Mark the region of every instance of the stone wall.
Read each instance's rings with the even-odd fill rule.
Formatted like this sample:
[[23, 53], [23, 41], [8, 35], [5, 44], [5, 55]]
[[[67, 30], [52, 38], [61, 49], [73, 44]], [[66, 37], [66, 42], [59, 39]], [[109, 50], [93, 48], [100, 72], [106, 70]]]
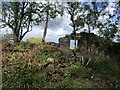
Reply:
[[59, 38], [59, 43], [60, 47], [66, 47], [68, 49], [70, 46], [70, 37], [68, 36], [64, 36], [66, 37]]
[[[64, 36], [66, 37], [59, 38], [59, 42], [60, 46], [68, 48], [70, 47], [70, 40], [74, 40], [76, 38], [77, 41], [78, 39], [78, 43], [77, 47], [78, 45], [78, 49], [82, 46], [87, 46], [87, 42], [89, 42], [92, 46], [93, 43], [95, 43], [96, 39], [98, 36], [92, 33], [89, 33], [91, 34], [84, 32], [80, 32], [82, 33], [78, 33], [75, 38], [73, 34], [69, 35]], [[88, 40], [89, 40], [90, 41], [88, 41]]]

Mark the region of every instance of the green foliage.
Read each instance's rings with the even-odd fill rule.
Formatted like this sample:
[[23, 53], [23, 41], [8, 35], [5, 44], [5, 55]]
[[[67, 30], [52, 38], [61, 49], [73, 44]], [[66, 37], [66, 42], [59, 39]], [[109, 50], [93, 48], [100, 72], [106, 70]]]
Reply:
[[99, 61], [101, 62], [95, 62], [92, 64], [92, 68], [93, 68], [98, 71], [103, 75], [112, 76], [116, 75], [118, 72], [117, 68], [114, 67], [113, 64], [109, 63], [111, 62], [103, 61]]
[[[105, 77], [110, 77], [110, 78], [113, 76], [116, 78], [109, 79], [111, 80], [110, 83], [113, 82], [115, 87], [119, 87], [119, 80], [117, 80], [116, 76], [114, 75], [118, 74], [118, 70], [109, 62], [107, 61], [91, 62], [91, 67], [94, 69], [92, 69], [88, 67], [87, 68], [81, 65], [79, 61], [75, 62], [70, 61], [68, 62], [66, 61], [71, 59], [70, 54], [71, 56], [70, 52], [68, 52], [60, 50], [53, 50], [55, 51], [50, 50], [54, 47], [42, 46], [42, 45], [36, 49], [34, 49], [38, 51], [39, 52], [35, 52], [35, 57], [31, 58], [32, 57], [27, 57], [28, 53], [29, 52], [2, 52], [5, 53], [3, 60], [3, 67], [2, 71], [3, 71], [2, 75], [3, 83], [3, 87], [10, 88], [19, 88], [17, 87], [23, 88], [27, 87], [28, 88], [53, 88], [57, 89], [66, 88], [89, 88], [93, 87], [91, 82], [96, 83], [96, 79], [102, 80], [101, 76]], [[64, 64], [67, 66], [63, 67], [60, 67], [56, 66], [53, 70], [48, 72], [46, 65], [43, 69], [39, 68], [39, 66], [45, 65], [47, 58], [50, 58], [48, 57], [52, 57], [60, 61], [56, 63], [60, 65]], [[26, 43], [21, 43], [17, 45], [19, 46], [15, 46], [13, 43], [13, 47], [18, 48], [24, 48], [32, 44]], [[31, 64], [29, 64], [28, 60], [32, 60]], [[91, 73], [93, 77], [92, 79], [91, 77]], [[95, 74], [94, 71], [94, 70], [96, 70]], [[31, 47], [30, 51], [32, 49]], [[107, 82], [106, 86], [108, 84]], [[46, 73], [47, 71], [47, 75]]]
[[39, 44], [42, 43], [42, 38], [32, 38], [34, 37], [27, 39], [27, 42], [35, 44]]
[[68, 88], [91, 88], [93, 86], [89, 83], [81, 81], [77, 81], [76, 79], [76, 81], [71, 78], [65, 78], [60, 82], [56, 83], [51, 83], [47, 85], [50, 85], [46, 88], [50, 87], [49, 88], [61, 89]]
[[73, 88], [92, 88], [92, 85], [90, 83], [81, 81], [74, 81]]
[[[62, 51], [58, 51], [60, 52], [55, 52], [54, 55], [54, 57], [56, 57], [59, 63], [65, 62], [66, 61], [71, 59], [70, 56], [70, 54], [66, 52]], [[69, 59], [68, 58], [69, 56]]]
[[42, 88], [46, 86], [47, 82], [44, 72], [38, 72], [40, 73], [35, 73], [34, 80], [32, 84], [32, 87], [37, 88]]
[[7, 49], [20, 50], [31, 49], [36, 45], [31, 43], [26, 42], [14, 43], [6, 43], [5, 41], [4, 45], [3, 50], [4, 48]]
[[[48, 21], [52, 19], [54, 19], [59, 15], [63, 16], [61, 15], [63, 15], [63, 10], [62, 6], [58, 3], [54, 2], [56, 3], [47, 2], [43, 2], [45, 3], [39, 2], [41, 3], [37, 3], [34, 7], [37, 9], [35, 9], [36, 11], [36, 15], [37, 15], [39, 16], [35, 18], [35, 24], [38, 24], [43, 21], [44, 22], [46, 22], [45, 18], [46, 19], [47, 16], [48, 20]], [[38, 12], [39, 12], [39, 13], [38, 14]]]
[[44, 88], [52, 88], [59, 89], [68, 88], [72, 88], [73, 81], [69, 78], [66, 78], [64, 79], [60, 82], [55, 83], [57, 82], [53, 83], [55, 82], [48, 84], [49, 85]]
[[[36, 60], [39, 62], [41, 62], [41, 63], [46, 61], [48, 59], [46, 58], [52, 57], [56, 59], [59, 63], [62, 63], [71, 59], [70, 54], [63, 51], [57, 51], [57, 50], [53, 52], [49, 51], [52, 49], [48, 48], [45, 48], [41, 50], [40, 49], [39, 53], [36, 54], [35, 59]], [[68, 57], [69, 57], [69, 58], [68, 59]]]
[[20, 50], [21, 49], [28, 49], [33, 47], [35, 45], [31, 46], [33, 45], [27, 42], [21, 42], [13, 45], [14, 47], [12, 48]]
[[84, 21], [83, 20], [80, 16], [76, 18], [78, 19], [75, 20], [75, 23], [76, 27], [80, 27], [78, 26], [84, 27]]
[[80, 76], [84, 76], [85, 78], [86, 73], [86, 69], [82, 66], [80, 64], [76, 65], [73, 64], [69, 67], [68, 67], [64, 74], [65, 77], [71, 77]]
[[44, 53], [40, 53], [35, 56], [36, 61], [41, 62], [41, 63], [46, 61], [49, 57], [53, 57], [53, 54], [49, 52], [42, 52]]
[[[81, 20], [80, 22], [77, 20], [75, 20], [75, 17], [77, 17], [79, 12], [80, 12], [80, 2], [67, 2], [67, 8], [66, 6], [67, 11], [70, 16], [70, 19], [72, 23], [69, 24], [73, 27], [73, 32], [76, 32], [77, 27], [79, 26], [78, 23], [81, 24]], [[83, 25], [83, 24], [82, 23], [82, 25]]]
[[34, 79], [35, 69], [32, 67], [30, 70], [27, 65], [21, 64], [23, 65], [19, 65], [19, 67], [16, 67], [18, 68], [11, 70], [13, 69], [11, 69], [4, 71], [3, 76], [3, 87], [10, 87], [8, 88], [12, 87], [11, 88], [15, 87], [13, 88], [18, 87], [31, 87], [33, 82], [34, 82]]
[[117, 80], [115, 84], [117, 84], [115, 86], [116, 88], [120, 88], [120, 80]]
[[[118, 31], [118, 27], [116, 25], [112, 24], [110, 24], [109, 27], [104, 28], [106, 29], [100, 30], [100, 35], [103, 35], [104, 38], [111, 41], [116, 35], [115, 35]], [[108, 22], [108, 24], [109, 24], [109, 23]]]
[[[31, 31], [32, 27], [31, 22], [32, 22], [31, 18], [32, 20], [32, 7], [33, 3], [31, 2], [32, 3], [28, 2], [30, 3], [24, 2], [3, 2], [1, 3], [2, 5], [2, 16], [5, 18], [1, 18], [5, 25], [3, 26], [5, 27], [7, 26], [12, 29], [12, 30], [14, 37], [14, 41], [16, 42], [20, 42], [27, 33]], [[25, 28], [26, 28], [25, 30], [24, 28]], [[23, 28], [24, 30], [23, 32]]]

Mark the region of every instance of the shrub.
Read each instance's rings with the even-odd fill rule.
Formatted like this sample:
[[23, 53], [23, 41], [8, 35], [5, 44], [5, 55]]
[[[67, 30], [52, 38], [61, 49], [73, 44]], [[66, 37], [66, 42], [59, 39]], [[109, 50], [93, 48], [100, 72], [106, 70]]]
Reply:
[[69, 67], [67, 69], [64, 74], [65, 77], [69, 77], [80, 76], [85, 76], [86, 74], [86, 69], [82, 66], [79, 64], [77, 65], [72, 65]]
[[10, 88], [24, 87], [22, 88], [28, 87], [32, 87], [32, 84], [34, 80], [34, 76], [35, 70], [33, 67], [31, 70], [25, 65], [26, 66], [23, 65], [21, 66], [20, 66], [14, 70], [10, 69], [3, 72], [3, 87], [10, 87], [8, 88], [12, 87]]
[[116, 75], [118, 71], [116, 68], [117, 67], [115, 67], [108, 61], [101, 61], [99, 62], [94, 62], [91, 67], [96, 70], [100, 72], [101, 74], [111, 76]]
[[57, 57], [58, 62], [61, 63], [66, 62], [67, 60], [67, 63], [69, 59], [70, 61], [71, 57], [70, 52], [66, 53], [68, 52], [62, 51], [57, 51], [53, 54], [56, 59]]
[[41, 51], [35, 56], [35, 60], [42, 63], [46, 61], [49, 57], [53, 57], [53, 54], [47, 50], [43, 50]]
[[34, 37], [27, 39], [27, 42], [31, 43], [38, 44], [42, 43], [42, 38], [32, 38]]

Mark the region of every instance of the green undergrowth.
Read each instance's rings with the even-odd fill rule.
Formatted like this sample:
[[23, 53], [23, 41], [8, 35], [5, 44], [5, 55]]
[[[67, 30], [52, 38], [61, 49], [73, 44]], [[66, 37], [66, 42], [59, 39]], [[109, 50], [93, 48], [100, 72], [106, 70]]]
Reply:
[[93, 62], [91, 66], [93, 69], [99, 72], [103, 75], [108, 76], [113, 76], [118, 74], [119, 72], [118, 68], [113, 64], [109, 61], [100, 61], [98, 62]]
[[[112, 84], [111, 88], [112, 87], [120, 87], [119, 74], [119, 69], [115, 67], [116, 66], [112, 63], [108, 61], [103, 60], [95, 61], [91, 61], [89, 67], [82, 66], [79, 57], [76, 63], [72, 58], [71, 52], [68, 52], [64, 50], [59, 49], [55, 47], [52, 47], [48, 45], [35, 45], [27, 43], [20, 43], [22, 44], [14, 45], [16, 44], [10, 45], [12, 44], [6, 44], [8, 45], [4, 47], [16, 49], [28, 49], [31, 51], [32, 49], [32, 52], [13, 52], [3, 51], [3, 56], [2, 77], [3, 85], [1, 85], [5, 88], [54, 88], [58, 89], [65, 88], [83, 88], [106, 87], [110, 85], [108, 84]], [[48, 68], [47, 67], [47, 59], [49, 58], [53, 58], [57, 61], [54, 69]], [[103, 79], [107, 77], [109, 82], [105, 82], [107, 81]], [[105, 85], [103, 87], [101, 83], [102, 82], [104, 82]], [[95, 83], [96, 85], [96, 86], [94, 85]]]

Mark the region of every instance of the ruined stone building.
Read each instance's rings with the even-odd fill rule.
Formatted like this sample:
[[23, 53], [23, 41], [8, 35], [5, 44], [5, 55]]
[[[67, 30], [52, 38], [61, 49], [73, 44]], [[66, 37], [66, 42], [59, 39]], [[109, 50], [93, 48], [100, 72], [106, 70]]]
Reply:
[[[75, 40], [75, 37], [77, 42], [76, 48], [77, 46], [77, 49], [81, 49], [80, 48], [88, 45], [88, 41], [90, 45], [91, 46], [95, 44], [97, 44], [98, 40], [98, 38], [101, 38], [99, 37], [93, 33], [89, 33], [91, 34], [84, 32], [80, 32], [82, 33], [77, 33], [76, 38], [73, 34], [67, 35], [65, 37], [59, 38], [59, 43], [61, 47], [71, 48], [70, 47], [71, 41], [74, 40]], [[72, 44], [74, 44], [73, 42]]]
[[[88, 59], [88, 55], [90, 54], [88, 54], [89, 52], [88, 53], [89, 49], [91, 53], [91, 57], [95, 57], [94, 58], [98, 56], [100, 53], [101, 51], [101, 55], [103, 55], [101, 47], [100, 49], [99, 50], [99, 46], [102, 47], [104, 46], [103, 43], [104, 41], [105, 43], [105, 39], [103, 39], [103, 38], [98, 36], [93, 33], [92, 33], [80, 32], [82, 33], [78, 33], [74, 36], [73, 34], [67, 35], [65, 37], [59, 38], [59, 43], [60, 47], [64, 47], [66, 49], [71, 49], [71, 41], [74, 41], [75, 37], [77, 41], [76, 45], [77, 44], [76, 46], [78, 47], [76, 48], [77, 54], [76, 52], [77, 56], [86, 58], [87, 59]], [[72, 43], [73, 45], [75, 44], [73, 43]], [[73, 47], [72, 49], [74, 49]]]
[[[113, 55], [116, 54], [114, 55], [120, 54], [120, 43], [112, 42], [109, 43], [109, 41], [103, 38], [98, 36], [93, 33], [89, 33], [91, 34], [84, 32], [80, 32], [82, 33], [77, 33], [76, 37], [77, 43], [77, 49], [78, 53], [82, 54], [83, 55], [87, 55], [88, 46], [90, 47], [92, 51], [91, 52], [99, 54], [101, 53], [102, 56], [104, 54], [105, 56], [109, 54], [109, 55]], [[70, 49], [70, 44], [72, 39], [73, 41], [75, 38], [73, 34], [69, 34], [71, 35], [67, 35], [64, 37], [59, 38], [59, 46], [61, 47], [65, 47], [66, 49]], [[74, 44], [73, 42], [72, 44]]]

